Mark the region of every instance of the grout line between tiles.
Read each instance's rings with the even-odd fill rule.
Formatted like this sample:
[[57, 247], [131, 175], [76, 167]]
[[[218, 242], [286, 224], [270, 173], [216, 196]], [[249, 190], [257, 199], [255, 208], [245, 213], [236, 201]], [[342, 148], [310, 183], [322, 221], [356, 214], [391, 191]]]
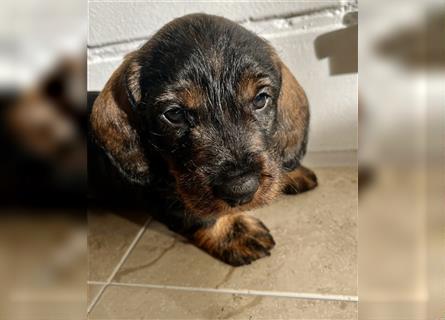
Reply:
[[[342, 295], [328, 294], [306, 293], [274, 291], [252, 290], [244, 290], [217, 288], [219, 289], [212, 288], [190, 287], [166, 285], [145, 284], [110, 282], [106, 284], [108, 286], [133, 287], [155, 289], [162, 289], [183, 291], [196, 292], [218, 293], [257, 296], [277, 297], [288, 298], [311, 300], [337, 301], [354, 302], [358, 302], [358, 296]], [[104, 282], [93, 281], [89, 281], [88, 284], [97, 284], [95, 285], [105, 284]]]
[[106, 282], [96, 282], [96, 284], [101, 284], [103, 285], [99, 291], [91, 302], [87, 309], [87, 314], [89, 314], [99, 300], [106, 288], [111, 284], [114, 277], [121, 267], [125, 262], [133, 249], [136, 245], [148, 226], [152, 220], [152, 217], [149, 217], [145, 222], [141, 229], [140, 229], [130, 245], [118, 263], [113, 270]]

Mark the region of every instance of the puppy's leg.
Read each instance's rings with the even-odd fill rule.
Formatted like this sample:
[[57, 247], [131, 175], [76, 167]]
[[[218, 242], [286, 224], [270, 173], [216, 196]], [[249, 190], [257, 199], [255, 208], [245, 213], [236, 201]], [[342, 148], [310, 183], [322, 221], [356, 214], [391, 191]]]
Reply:
[[199, 229], [193, 234], [192, 239], [197, 246], [219, 259], [233, 266], [239, 266], [249, 264], [253, 261], [263, 257], [270, 255], [270, 250], [274, 247], [275, 243], [267, 228], [261, 221], [246, 214], [238, 213], [232, 213], [221, 216], [215, 220], [212, 225], [208, 225]]
[[283, 192], [287, 194], [296, 194], [308, 191], [314, 188], [318, 185], [317, 178], [313, 171], [303, 166], [300, 166], [294, 170], [289, 172], [284, 175], [284, 185]]

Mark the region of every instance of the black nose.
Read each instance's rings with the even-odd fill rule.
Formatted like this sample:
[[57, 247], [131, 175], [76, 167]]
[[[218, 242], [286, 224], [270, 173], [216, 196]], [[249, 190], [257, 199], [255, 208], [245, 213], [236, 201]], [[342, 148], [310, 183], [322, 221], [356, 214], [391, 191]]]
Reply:
[[216, 185], [214, 188], [215, 195], [220, 198], [226, 201], [229, 205], [234, 206], [245, 204], [251, 201], [253, 197], [259, 186], [259, 182], [258, 175], [251, 173], [245, 173], [234, 176], [230, 174], [228, 174], [221, 184]]

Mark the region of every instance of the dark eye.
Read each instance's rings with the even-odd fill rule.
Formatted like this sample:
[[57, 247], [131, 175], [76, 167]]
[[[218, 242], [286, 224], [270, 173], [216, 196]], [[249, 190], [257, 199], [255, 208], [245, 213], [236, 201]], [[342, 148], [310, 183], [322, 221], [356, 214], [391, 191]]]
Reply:
[[180, 108], [172, 108], [163, 113], [163, 115], [162, 115], [165, 120], [171, 124], [176, 125], [181, 125], [185, 123], [186, 122], [185, 115], [185, 111], [184, 111]]
[[253, 105], [256, 111], [264, 108], [267, 104], [268, 101], [270, 97], [268, 94], [263, 92], [263, 93], [258, 94], [254, 99], [253, 101]]

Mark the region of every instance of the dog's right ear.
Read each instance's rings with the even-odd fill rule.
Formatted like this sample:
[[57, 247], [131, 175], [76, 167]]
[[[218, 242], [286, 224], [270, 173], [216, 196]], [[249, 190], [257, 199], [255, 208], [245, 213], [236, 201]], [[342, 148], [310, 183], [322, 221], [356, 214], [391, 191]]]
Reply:
[[126, 57], [124, 61], [117, 70], [113, 73], [93, 105], [89, 121], [92, 135], [95, 141], [106, 153], [111, 161], [128, 180], [134, 183], [141, 184], [147, 184], [149, 180], [149, 163], [140, 142], [140, 138], [135, 125], [135, 110], [141, 99], [140, 82], [140, 66], [136, 58], [136, 53], [132, 53]]

